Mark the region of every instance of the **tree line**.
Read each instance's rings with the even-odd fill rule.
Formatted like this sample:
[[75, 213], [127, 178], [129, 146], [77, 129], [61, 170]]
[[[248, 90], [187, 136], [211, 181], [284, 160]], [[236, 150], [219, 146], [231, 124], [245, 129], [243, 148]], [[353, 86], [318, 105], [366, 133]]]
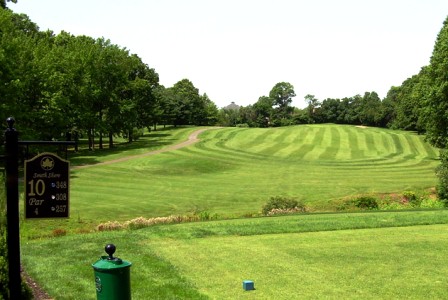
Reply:
[[[273, 88], [268, 96], [261, 96], [255, 104], [243, 107], [233, 104], [220, 110], [219, 117], [221, 125], [258, 127], [279, 126], [300, 124], [329, 123], [363, 125], [415, 131], [421, 134], [425, 134], [428, 141], [433, 145], [440, 148], [446, 148], [448, 143], [448, 18], [446, 18], [436, 40], [429, 66], [423, 66], [419, 73], [407, 79], [399, 86], [392, 86], [384, 99], [380, 99], [376, 91], [366, 92], [362, 95], [358, 95], [342, 98], [328, 98], [321, 101], [311, 94], [304, 96], [307, 105], [304, 109], [292, 108], [290, 99], [295, 96], [294, 87], [288, 83], [279, 83]], [[283, 86], [283, 96], [279, 91], [279, 86]], [[286, 100], [280, 104], [277, 100], [282, 99]]]
[[95, 137], [101, 149], [103, 136], [108, 136], [112, 147], [114, 136], [125, 136], [132, 142], [139, 128], [154, 128], [158, 125], [209, 125], [263, 127], [319, 123], [331, 123], [375, 126], [418, 131], [426, 134], [429, 142], [438, 147], [445, 148], [448, 140], [447, 126], [448, 122], [447, 35], [448, 17], [437, 38], [430, 64], [423, 67], [419, 73], [405, 80], [402, 85], [391, 87], [386, 97], [382, 100], [375, 91], [340, 99], [327, 98], [321, 101], [311, 94], [305, 96], [306, 106], [303, 110], [292, 106], [292, 98], [296, 96], [293, 86], [287, 82], [278, 82], [267, 95], [261, 96], [255, 104], [244, 106], [232, 105], [221, 109], [205, 94], [201, 94], [189, 79], [184, 79], [167, 88], [159, 84], [158, 73], [146, 64], [137, 56], [103, 38], [96, 39], [86, 36], [74, 36], [64, 31], [56, 35], [51, 31], [41, 31], [26, 15], [13, 13], [1, 4], [0, 12], [0, 116], [3, 120], [10, 115], [20, 119], [22, 137], [45, 139], [61, 139], [82, 134], [87, 135], [91, 149], [95, 144]]
[[136, 54], [132, 54], [125, 48], [120, 47], [103, 38], [96, 39], [86, 36], [75, 36], [63, 31], [56, 35], [51, 31], [41, 31], [25, 14], [16, 14], [6, 8], [0, 8], [0, 118], [4, 120], [11, 115], [20, 120], [21, 137], [47, 140], [54, 139], [65, 139], [83, 134], [88, 137], [90, 147], [94, 148], [96, 136], [100, 149], [103, 145], [102, 136], [108, 136], [112, 147], [114, 136], [125, 136], [131, 141], [135, 137], [136, 129], [154, 127], [159, 124], [184, 125], [215, 125], [217, 121], [218, 109], [206, 94], [199, 94], [199, 90], [188, 79], [184, 79], [167, 88], [159, 84], [159, 77], [155, 70], [147, 65]]

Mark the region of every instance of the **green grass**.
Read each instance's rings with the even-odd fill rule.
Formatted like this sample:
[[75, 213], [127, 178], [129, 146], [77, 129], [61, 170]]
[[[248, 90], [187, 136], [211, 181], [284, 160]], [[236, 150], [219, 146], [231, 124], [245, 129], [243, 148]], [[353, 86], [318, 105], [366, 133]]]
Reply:
[[[104, 244], [115, 243], [118, 249], [116, 255], [133, 263], [131, 270], [133, 299], [290, 299], [294, 298], [341, 299], [399, 299], [445, 298], [447, 284], [444, 251], [448, 245], [448, 210], [332, 214], [310, 214], [282, 217], [254, 218], [155, 226], [138, 230], [69, 235], [56, 238], [52, 237], [57, 232], [79, 233], [92, 230], [98, 223], [108, 221], [123, 221], [142, 216], [149, 217], [191, 213], [204, 211], [224, 217], [238, 217], [259, 212], [266, 201], [273, 196], [295, 196], [316, 211], [332, 210], [340, 198], [369, 193], [398, 193], [408, 190], [416, 191], [433, 187], [437, 181], [433, 170], [438, 164], [438, 152], [423, 141], [423, 137], [407, 132], [339, 125], [312, 125], [262, 129], [228, 128], [210, 130], [200, 135], [201, 141], [190, 147], [113, 164], [92, 166], [71, 171], [71, 219], [22, 221], [22, 260], [26, 270], [54, 299], [96, 299], [92, 264], [103, 254]], [[142, 138], [138, 144], [124, 144], [114, 150], [95, 151], [89, 157], [71, 157], [72, 165], [91, 164], [156, 150], [185, 140], [194, 127], [153, 133]], [[241, 290], [244, 279], [255, 280], [256, 291], [247, 292]]]
[[[156, 226], [140, 230], [77, 235], [41, 240], [26, 241], [22, 245], [23, 260], [26, 270], [54, 299], [96, 299], [92, 265], [103, 252], [104, 244], [115, 243], [117, 247], [116, 255], [133, 263], [131, 270], [131, 280], [133, 299], [344, 299], [439, 299], [445, 297], [447, 281], [446, 277], [445, 250], [448, 245], [448, 210], [416, 212], [385, 212], [341, 214], [317, 214], [293, 216], [231, 220]], [[242, 280], [254, 280], [256, 291], [246, 292], [242, 288]]]
[[[208, 130], [200, 135], [200, 142], [186, 148], [109, 165], [96, 165], [83, 169], [74, 169], [71, 173], [71, 220], [48, 220], [36, 222], [23, 222], [24, 233], [28, 236], [47, 235], [59, 228], [69, 231], [90, 231], [99, 223], [109, 221], [124, 221], [142, 216], [147, 218], [174, 214], [181, 215], [204, 211], [227, 218], [260, 213], [263, 204], [272, 196], [294, 197], [305, 203], [311, 210], [318, 211], [334, 210], [335, 205], [341, 198], [370, 193], [400, 193], [407, 190], [416, 191], [434, 187], [436, 183], [434, 170], [438, 163], [438, 151], [424, 142], [423, 137], [409, 132], [338, 125], [305, 125], [289, 127], [261, 129], [227, 128]], [[195, 128], [184, 128], [151, 133], [134, 144], [102, 152], [95, 151], [90, 158], [75, 157], [71, 159], [73, 165], [105, 161], [154, 150], [185, 140]]]

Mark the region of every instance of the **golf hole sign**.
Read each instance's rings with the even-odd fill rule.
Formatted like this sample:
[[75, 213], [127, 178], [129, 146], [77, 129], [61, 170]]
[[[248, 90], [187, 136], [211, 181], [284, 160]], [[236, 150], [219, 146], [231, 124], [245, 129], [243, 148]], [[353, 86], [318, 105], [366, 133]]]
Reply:
[[69, 161], [65, 160], [54, 154], [46, 152], [38, 155], [31, 159], [25, 161], [25, 218], [69, 218]]

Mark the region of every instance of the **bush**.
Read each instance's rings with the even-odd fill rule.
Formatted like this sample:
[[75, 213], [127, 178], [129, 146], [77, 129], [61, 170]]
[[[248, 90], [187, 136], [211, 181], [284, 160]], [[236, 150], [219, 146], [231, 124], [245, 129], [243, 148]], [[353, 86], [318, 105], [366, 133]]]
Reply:
[[403, 196], [404, 200], [411, 204], [414, 207], [419, 207], [422, 200], [422, 198], [418, 197], [417, 196], [415, 192], [411, 191], [405, 191], [404, 193], [403, 191]]
[[144, 135], [144, 129], [137, 128], [133, 128], [133, 130], [132, 137], [134, 141], [136, 141], [141, 137]]
[[445, 203], [436, 199], [432, 199], [428, 198], [427, 199], [423, 199], [420, 204], [420, 208], [433, 208], [437, 209], [446, 207], [445, 206]]
[[378, 203], [375, 197], [371, 196], [361, 196], [353, 200], [353, 204], [357, 207], [361, 209], [366, 209], [370, 210], [374, 209], [378, 209]]
[[441, 150], [440, 153], [440, 159], [441, 163], [436, 169], [436, 174], [439, 179], [439, 182], [437, 186], [437, 195], [440, 200], [448, 201], [448, 150]]
[[285, 213], [286, 212], [306, 212], [306, 208], [304, 204], [300, 203], [299, 202], [299, 201], [293, 198], [281, 197], [282, 196], [277, 196], [275, 197], [271, 197], [269, 201], [262, 207], [262, 211], [263, 215], [271, 215], [270, 212], [272, 211], [276, 211]]

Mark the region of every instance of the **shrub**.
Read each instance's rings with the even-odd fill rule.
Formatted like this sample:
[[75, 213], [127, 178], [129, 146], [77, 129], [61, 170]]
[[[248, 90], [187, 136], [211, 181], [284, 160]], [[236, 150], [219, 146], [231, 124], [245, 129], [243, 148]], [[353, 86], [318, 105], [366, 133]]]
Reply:
[[438, 198], [441, 200], [445, 201], [446, 204], [448, 200], [448, 150], [441, 150], [440, 153], [440, 159], [441, 163], [436, 169], [436, 174], [439, 179], [439, 182], [436, 189]]
[[215, 213], [213, 214], [209, 213], [211, 212], [205, 211], [200, 211], [198, 215], [200, 221], [201, 221], [217, 220], [219, 215]]
[[141, 137], [144, 135], [144, 129], [137, 128], [133, 128], [132, 137], [134, 141], [136, 141]]
[[269, 215], [270, 212], [274, 210], [278, 210], [283, 211], [285, 212], [289, 210], [290, 212], [294, 209], [294, 212], [306, 212], [306, 208], [304, 204], [300, 203], [299, 201], [294, 198], [290, 198], [278, 196], [274, 197], [271, 197], [269, 201], [262, 207], [262, 211], [263, 215]]
[[406, 191], [404, 192], [403, 193], [403, 198], [406, 202], [410, 203], [413, 207], [419, 207], [422, 200], [422, 198], [418, 197], [417, 196], [415, 192], [411, 191]]
[[404, 193], [403, 191], [403, 196], [407, 201], [412, 202], [417, 200], [417, 198], [416, 194], [412, 191], [405, 191]]
[[378, 203], [375, 197], [371, 196], [361, 196], [353, 200], [353, 204], [357, 207], [361, 209], [367, 209], [371, 210], [374, 209], [378, 209]]
[[425, 198], [427, 199], [423, 199], [420, 204], [420, 208], [443, 208], [445, 207], [445, 203], [436, 199]]

